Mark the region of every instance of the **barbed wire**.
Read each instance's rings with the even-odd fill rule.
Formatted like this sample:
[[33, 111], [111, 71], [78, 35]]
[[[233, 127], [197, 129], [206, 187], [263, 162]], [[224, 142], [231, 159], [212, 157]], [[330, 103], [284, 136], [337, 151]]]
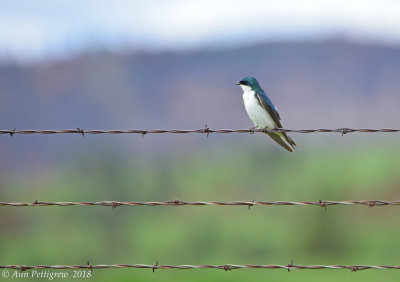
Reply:
[[12, 136], [19, 134], [80, 134], [83, 136], [86, 134], [139, 134], [143, 136], [147, 134], [162, 134], [166, 133], [177, 134], [200, 133], [207, 134], [207, 136], [212, 133], [220, 133], [224, 134], [233, 133], [248, 133], [252, 134], [257, 133], [264, 133], [268, 132], [273, 133], [278, 133], [282, 132], [291, 133], [340, 133], [343, 135], [354, 132], [369, 133], [391, 133], [400, 132], [400, 129], [354, 129], [350, 128], [328, 129], [301, 129], [297, 130], [293, 129], [286, 129], [280, 128], [272, 130], [262, 129], [211, 129], [206, 126], [204, 128], [183, 130], [179, 129], [142, 129], [120, 130], [84, 130], [80, 128], [75, 129], [53, 130], [16, 130], [15, 128], [11, 130], [0, 130], [0, 134], [8, 134]]
[[326, 269], [347, 269], [353, 272], [363, 270], [373, 269], [378, 270], [400, 269], [400, 265], [396, 266], [382, 265], [298, 265], [291, 263], [287, 265], [272, 264], [268, 265], [258, 265], [252, 264], [238, 265], [234, 264], [214, 265], [202, 264], [204, 265], [159, 265], [158, 262], [154, 265], [140, 264], [106, 264], [90, 265], [89, 263], [86, 265], [0, 265], [0, 269], [8, 269], [24, 271], [34, 269], [87, 269], [91, 271], [94, 269], [115, 269], [124, 268], [147, 269], [152, 269], [154, 271], [158, 269], [176, 269], [180, 270], [195, 269], [220, 269], [225, 271], [239, 269], [285, 269], [289, 271], [293, 269], [298, 269], [302, 270], [305, 269], [309, 270]]
[[118, 201], [79, 202], [40, 202], [35, 200], [34, 202], [0, 202], [0, 206], [26, 207], [31, 206], [38, 206], [36, 207], [45, 206], [105, 206], [114, 208], [120, 206], [208, 206], [212, 205], [217, 206], [248, 206], [249, 208], [253, 206], [270, 206], [274, 205], [279, 206], [315, 206], [324, 207], [342, 205], [362, 205], [370, 207], [379, 206], [400, 206], [400, 201], [369, 200], [361, 200], [355, 201], [351, 200], [347, 201], [302, 201], [232, 201], [228, 202], [216, 201], [192, 201], [194, 202], [182, 201], [177, 199], [172, 201], [156, 201], [140, 202]]

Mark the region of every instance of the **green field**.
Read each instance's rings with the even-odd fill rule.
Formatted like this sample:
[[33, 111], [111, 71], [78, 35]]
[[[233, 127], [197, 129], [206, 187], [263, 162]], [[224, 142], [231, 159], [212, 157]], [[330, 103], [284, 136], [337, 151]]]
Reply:
[[[158, 260], [159, 264], [287, 264], [293, 259], [295, 264], [379, 264], [400, 265], [398, 240], [400, 236], [397, 217], [400, 213], [399, 207], [336, 206], [328, 208], [293, 206], [233, 207], [205, 206], [201, 207], [124, 207], [2, 207], [0, 264], [85, 264], [89, 260], [91, 264], [153, 264]], [[176, 199], [190, 201], [256, 201], [380, 200], [396, 200], [400, 198], [398, 169], [400, 153], [395, 146], [376, 147], [372, 145], [348, 149], [323, 150], [317, 149], [291, 154], [274, 151], [235, 152], [233, 148], [208, 152], [195, 152], [160, 158], [156, 161], [113, 157], [113, 152], [103, 153], [99, 157], [85, 158], [41, 171], [6, 176], [1, 179], [1, 201], [97, 201], [108, 200], [131, 201], [167, 201]], [[154, 273], [149, 269], [94, 270], [91, 278], [83, 279], [93, 281], [146, 281], [150, 280], [193, 281], [293, 280], [306, 281], [319, 279], [325, 281], [349, 280], [356, 281], [398, 281], [398, 270], [369, 270], [352, 273], [347, 270], [278, 270], [158, 270]], [[24, 281], [38, 281], [27, 277]]]

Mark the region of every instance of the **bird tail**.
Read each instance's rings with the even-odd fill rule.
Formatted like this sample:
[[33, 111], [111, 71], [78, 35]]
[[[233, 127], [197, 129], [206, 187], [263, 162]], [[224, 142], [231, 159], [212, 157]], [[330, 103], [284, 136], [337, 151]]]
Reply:
[[287, 150], [294, 153], [296, 144], [285, 132], [274, 133], [270, 132], [266, 132], [274, 141]]

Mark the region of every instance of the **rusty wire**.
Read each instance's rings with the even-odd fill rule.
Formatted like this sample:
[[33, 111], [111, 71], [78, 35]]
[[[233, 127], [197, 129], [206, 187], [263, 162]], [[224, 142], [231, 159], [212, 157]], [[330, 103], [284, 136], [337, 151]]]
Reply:
[[342, 205], [362, 205], [370, 207], [379, 206], [390, 206], [388, 205], [396, 206], [400, 205], [400, 201], [369, 200], [349, 201], [317, 201], [313, 202], [309, 201], [233, 201], [229, 202], [213, 201], [195, 201], [191, 202], [178, 200], [177, 199], [172, 201], [154, 202], [156, 201], [142, 202], [112, 201], [84, 202], [41, 202], [37, 201], [29, 202], [0, 202], [0, 206], [15, 206], [13, 207], [42, 206], [106, 206], [110, 207], [127, 206], [205, 206], [209, 205], [220, 206], [248, 206], [249, 208], [253, 206], [270, 206], [274, 205], [279, 206], [317, 206], [322, 207]]
[[86, 269], [90, 270], [97, 269], [113, 269], [124, 268], [147, 269], [152, 269], [154, 271], [158, 269], [177, 269], [181, 270], [185, 269], [220, 269], [225, 271], [239, 269], [285, 269], [289, 271], [293, 269], [306, 269], [310, 270], [325, 269], [347, 269], [353, 272], [361, 270], [373, 269], [378, 270], [400, 269], [400, 265], [396, 266], [382, 265], [313, 265], [297, 265], [292, 263], [292, 262], [287, 265], [280, 265], [276, 264], [266, 265], [256, 265], [252, 264], [240, 265], [231, 264], [217, 265], [160, 265], [157, 263], [153, 265], [139, 264], [106, 264], [90, 265], [89, 263], [86, 265], [0, 265], [0, 269], [6, 269], [19, 270], [23, 271], [33, 269]]
[[277, 133], [281, 132], [298, 133], [341, 133], [342, 135], [354, 132], [371, 133], [389, 133], [400, 132], [400, 129], [353, 129], [349, 128], [329, 129], [302, 129], [298, 130], [278, 128], [273, 130], [261, 129], [211, 129], [206, 126], [204, 128], [184, 130], [178, 129], [156, 129], [152, 130], [144, 129], [118, 130], [84, 130], [80, 128], [75, 129], [55, 130], [16, 130], [15, 128], [10, 130], [0, 130], [0, 134], [8, 134], [12, 136], [18, 134], [80, 134], [83, 136], [86, 134], [139, 134], [143, 136], [147, 134], [157, 134], [170, 133], [175, 134], [198, 133], [203, 133], [208, 135], [212, 133], [251, 133], [249, 134], [258, 133], [274, 132]]

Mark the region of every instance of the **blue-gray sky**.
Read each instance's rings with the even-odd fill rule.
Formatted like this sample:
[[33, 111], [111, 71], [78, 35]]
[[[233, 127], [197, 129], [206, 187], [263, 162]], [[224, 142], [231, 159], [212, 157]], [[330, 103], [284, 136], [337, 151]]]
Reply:
[[400, 1], [390, 0], [353, 0], [349, 1], [335, 0], [287, 0], [273, 1], [251, 0], [219, 0], [185, 1], [171, 0], [167, 1], [155, 0], [140, 1], [108, 0], [91, 1], [87, 0], [20, 0], [16, 1], [6, 0], [1, 2], [0, 15], [0, 57], [16, 59], [20, 61], [33, 60], [49, 57], [61, 57], [88, 49], [99, 48], [110, 48], [120, 50], [127, 48], [156, 50], [171, 49], [189, 49], [204, 46], [232, 46], [270, 40], [320, 39], [334, 35], [341, 35], [353, 40], [372, 41], [396, 45], [400, 45]]

